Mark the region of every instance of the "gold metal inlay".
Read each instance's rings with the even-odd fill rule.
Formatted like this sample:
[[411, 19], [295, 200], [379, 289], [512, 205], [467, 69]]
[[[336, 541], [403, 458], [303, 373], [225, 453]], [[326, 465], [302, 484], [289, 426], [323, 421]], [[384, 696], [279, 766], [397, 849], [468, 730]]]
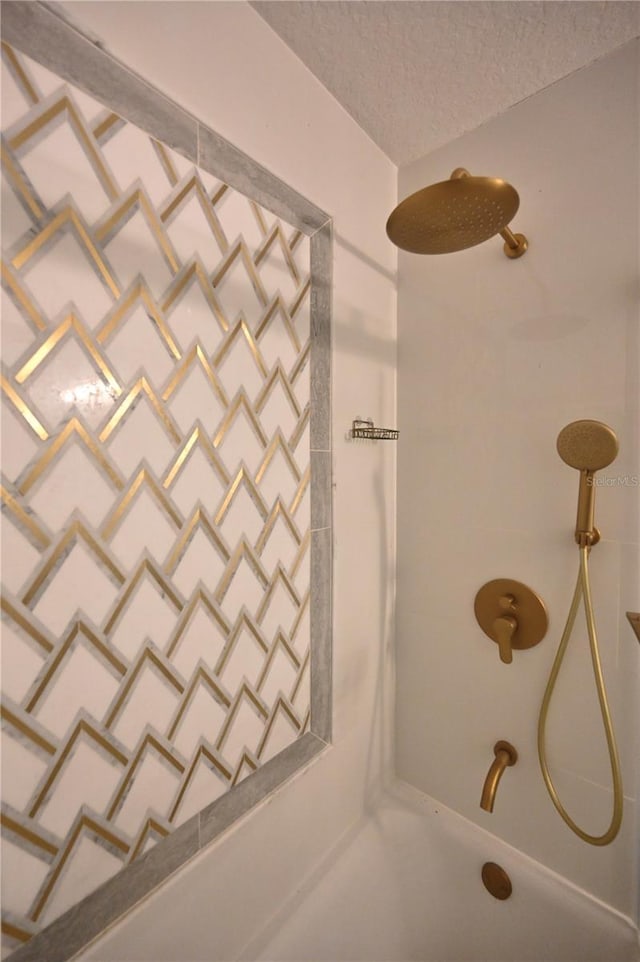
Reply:
[[190, 622], [196, 610], [200, 606], [204, 607], [209, 617], [215, 621], [226, 638], [230, 632], [230, 626], [223, 614], [201, 587], [194, 594], [184, 609], [172, 639], [166, 650], [166, 658], [171, 658]]
[[113, 236], [128, 219], [132, 208], [136, 207], [141, 211], [173, 274], [177, 274], [180, 266], [175, 251], [164, 230], [161, 222], [143, 187], [138, 187], [131, 192], [116, 208], [114, 212], [95, 229], [96, 239], [106, 247], [113, 240]]
[[197, 282], [210, 309], [223, 332], [229, 331], [229, 324], [219, 303], [215, 292], [206, 270], [198, 257], [194, 256], [192, 260], [186, 264], [174, 279], [169, 287], [162, 305], [163, 313], [169, 313], [174, 305], [192, 283]]
[[202, 507], [197, 507], [184, 528], [181, 535], [165, 564], [166, 573], [172, 575], [188, 545], [200, 527], [217, 552], [226, 563], [229, 558], [229, 550], [218, 534]]
[[17, 80], [28, 100], [34, 105], [41, 99], [12, 47], [7, 43], [2, 40], [2, 53], [10, 68], [11, 72]]
[[219, 368], [235, 342], [237, 335], [242, 333], [247, 343], [262, 377], [266, 377], [268, 373], [268, 369], [257, 344], [243, 316], [241, 315], [226, 339], [218, 349], [213, 358], [214, 367]]
[[173, 215], [187, 202], [192, 194], [196, 196], [209, 227], [222, 253], [226, 252], [229, 247], [227, 239], [215, 213], [213, 206], [203, 186], [199, 176], [196, 174], [190, 178], [161, 212], [160, 217], [164, 224], [171, 220]]
[[69, 225], [73, 228], [82, 245], [96, 266], [106, 285], [114, 298], [118, 298], [120, 294], [119, 288], [92, 240], [87, 228], [81, 220], [77, 212], [72, 207], [65, 207], [43, 228], [41, 232], [13, 257], [11, 264], [18, 270], [25, 266], [40, 249], [57, 233]]
[[46, 429], [34, 414], [26, 403], [3, 374], [0, 383], [5, 394], [31, 429], [41, 440], [45, 441], [49, 438], [49, 434]]
[[39, 221], [44, 214], [44, 208], [39, 204], [37, 199], [29, 188], [27, 181], [23, 175], [22, 170], [10, 154], [3, 144], [1, 150], [1, 157], [2, 165], [17, 190], [24, 200], [35, 219]]
[[128, 844], [112, 831], [107, 829], [94, 818], [83, 814], [72, 831], [69, 841], [62, 856], [56, 865], [38, 899], [31, 913], [31, 919], [37, 921], [45, 906], [81, 833], [88, 831], [97, 838], [101, 839], [109, 845], [118, 849], [125, 855], [130, 851]]
[[0, 485], [0, 493], [2, 500], [7, 506], [16, 519], [19, 525], [24, 526], [29, 531], [39, 550], [44, 550], [51, 544], [51, 540], [35, 519], [33, 514], [29, 513], [9, 491]]
[[2, 596], [0, 602], [2, 612], [10, 618], [38, 644], [47, 654], [54, 650], [54, 643], [48, 639], [43, 632], [38, 629], [6, 596]]
[[117, 490], [121, 490], [124, 486], [124, 481], [121, 475], [105, 455], [101, 447], [97, 444], [78, 419], [73, 417], [52, 442], [27, 474], [19, 486], [18, 491], [25, 496], [46, 471], [51, 462], [55, 460], [64, 446], [76, 436], [81, 442], [89, 455], [93, 458]]
[[128, 411], [135, 403], [141, 395], [144, 395], [151, 404], [155, 412], [174, 444], [178, 444], [182, 439], [179, 431], [166, 409], [144, 376], [133, 384], [130, 390], [99, 435], [99, 440], [104, 443], [116, 429]]
[[102, 661], [106, 661], [121, 678], [126, 674], [127, 667], [115, 653], [101, 641], [98, 637], [83, 621], [78, 620], [71, 629], [48, 666], [37, 687], [26, 706], [26, 711], [31, 714], [46, 691], [47, 687], [68, 653], [75, 645], [76, 641], [81, 635], [97, 653]]
[[10, 832], [23, 838], [27, 843], [41, 849], [48, 855], [56, 856], [59, 850], [56, 846], [47, 839], [39, 835], [31, 828], [23, 825], [4, 811], [0, 815], [0, 825]]
[[3, 259], [2, 264], [2, 278], [4, 282], [11, 290], [19, 305], [28, 319], [35, 327], [39, 331], [44, 331], [48, 326], [18, 280], [15, 276], [9, 265]]
[[180, 473], [193, 449], [197, 446], [202, 450], [206, 458], [225, 486], [229, 484], [230, 478], [224, 465], [220, 460], [208, 436], [200, 426], [196, 426], [176, 458], [162, 483], [165, 489], [169, 489]]
[[98, 369], [103, 379], [109, 387], [112, 394], [117, 397], [122, 393], [122, 389], [107, 363], [95, 346], [93, 340], [80, 319], [71, 312], [36, 350], [15, 375], [15, 379], [18, 384], [23, 384], [47, 358], [50, 354], [69, 332], [73, 331], [89, 355], [93, 363]]
[[118, 304], [115, 309], [105, 320], [96, 335], [96, 339], [101, 345], [109, 341], [138, 302], [142, 305], [157, 329], [160, 336], [174, 359], [181, 359], [181, 353], [173, 338], [171, 332], [146, 284], [140, 279], [135, 281], [131, 289]]
[[168, 401], [188, 376], [193, 365], [197, 363], [200, 367], [213, 390], [220, 404], [225, 409], [228, 405], [228, 399], [204, 351], [200, 345], [196, 344], [184, 357], [181, 364], [169, 382], [162, 395], [163, 401]]
[[9, 145], [12, 150], [17, 152], [33, 137], [42, 131], [59, 115], [66, 113], [70, 121], [70, 125], [74, 131], [101, 183], [109, 199], [113, 201], [118, 197], [118, 190], [111, 177], [93, 141], [92, 137], [75, 105], [69, 96], [64, 96], [49, 107], [12, 137], [9, 141]]
[[173, 507], [161, 488], [147, 470], [143, 468], [138, 473], [127, 491], [125, 491], [120, 500], [114, 507], [102, 527], [101, 534], [106, 541], [110, 541], [140, 490], [142, 488], [150, 492], [166, 517], [170, 519], [175, 528], [180, 529], [182, 525], [182, 518], [178, 511]]
[[112, 579], [120, 586], [124, 583], [125, 577], [116, 564], [98, 543], [93, 536], [80, 521], [74, 521], [69, 526], [54, 550], [37, 575], [26, 592], [22, 600], [26, 607], [31, 607], [35, 605], [46, 586], [48, 581], [57, 567], [59, 562], [63, 560], [79, 538], [83, 540], [91, 552], [103, 567], [107, 569]]

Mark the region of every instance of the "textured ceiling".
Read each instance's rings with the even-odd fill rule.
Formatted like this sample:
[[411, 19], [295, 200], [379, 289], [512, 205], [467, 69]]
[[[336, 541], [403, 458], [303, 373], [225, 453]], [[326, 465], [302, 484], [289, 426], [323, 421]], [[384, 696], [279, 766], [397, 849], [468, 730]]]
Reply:
[[374, 0], [254, 0], [253, 7], [393, 161], [401, 165], [418, 158], [640, 34], [640, 2], [606, 2], [559, 0], [553, 2], [462, 0]]

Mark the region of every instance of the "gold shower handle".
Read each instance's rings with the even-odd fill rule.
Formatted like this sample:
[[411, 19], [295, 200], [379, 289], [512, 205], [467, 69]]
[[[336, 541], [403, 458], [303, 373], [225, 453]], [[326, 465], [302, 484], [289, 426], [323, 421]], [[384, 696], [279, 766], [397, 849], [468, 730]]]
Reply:
[[497, 618], [493, 623], [493, 632], [498, 644], [500, 660], [505, 664], [509, 664], [513, 661], [512, 644], [512, 640], [518, 628], [518, 624], [516, 619], [508, 615], [504, 615]]
[[475, 596], [474, 607], [476, 619], [486, 635], [498, 644], [500, 660], [505, 664], [511, 664], [513, 657], [512, 650], [520, 650], [536, 646], [545, 636], [548, 624], [546, 609], [542, 600], [533, 590], [526, 585], [513, 579], [493, 579], [481, 587]]

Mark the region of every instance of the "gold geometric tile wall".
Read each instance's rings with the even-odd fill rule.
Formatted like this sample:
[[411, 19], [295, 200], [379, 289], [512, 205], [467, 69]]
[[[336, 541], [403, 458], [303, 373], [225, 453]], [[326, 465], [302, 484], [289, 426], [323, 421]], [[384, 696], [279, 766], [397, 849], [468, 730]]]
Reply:
[[18, 945], [305, 732], [309, 722], [309, 619], [310, 479], [309, 436], [309, 238], [102, 107], [85, 94], [3, 44], [2, 211], [3, 215], [2, 522], [3, 569], [2, 736], [3, 932], [7, 945]]

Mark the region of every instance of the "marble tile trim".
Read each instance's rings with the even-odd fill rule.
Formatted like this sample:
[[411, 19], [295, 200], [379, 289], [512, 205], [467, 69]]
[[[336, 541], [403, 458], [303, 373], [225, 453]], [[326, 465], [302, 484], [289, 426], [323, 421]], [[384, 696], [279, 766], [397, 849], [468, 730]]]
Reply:
[[66, 912], [9, 957], [11, 962], [65, 962], [103, 933], [106, 928], [160, 885], [244, 815], [248, 814], [255, 805], [327, 748], [327, 743], [311, 733], [307, 733], [216, 802], [195, 815], [147, 853], [128, 866]]
[[306, 234], [312, 235], [330, 222], [329, 215], [157, 90], [65, 20], [59, 12], [45, 4], [31, 0], [5, 0], [0, 7], [3, 39], [60, 76], [84, 90], [109, 108], [192, 161], [283, 218]]
[[249, 196], [311, 237], [311, 446], [315, 478], [312, 482], [312, 512], [314, 518], [311, 547], [311, 730], [253, 774], [97, 889], [11, 955], [12, 962], [60, 962], [69, 959], [241, 817], [326, 748], [331, 739], [332, 583], [331, 477], [331, 341], [332, 223], [328, 215], [155, 89], [42, 3], [5, 0], [1, 7], [2, 38], [195, 163]]

